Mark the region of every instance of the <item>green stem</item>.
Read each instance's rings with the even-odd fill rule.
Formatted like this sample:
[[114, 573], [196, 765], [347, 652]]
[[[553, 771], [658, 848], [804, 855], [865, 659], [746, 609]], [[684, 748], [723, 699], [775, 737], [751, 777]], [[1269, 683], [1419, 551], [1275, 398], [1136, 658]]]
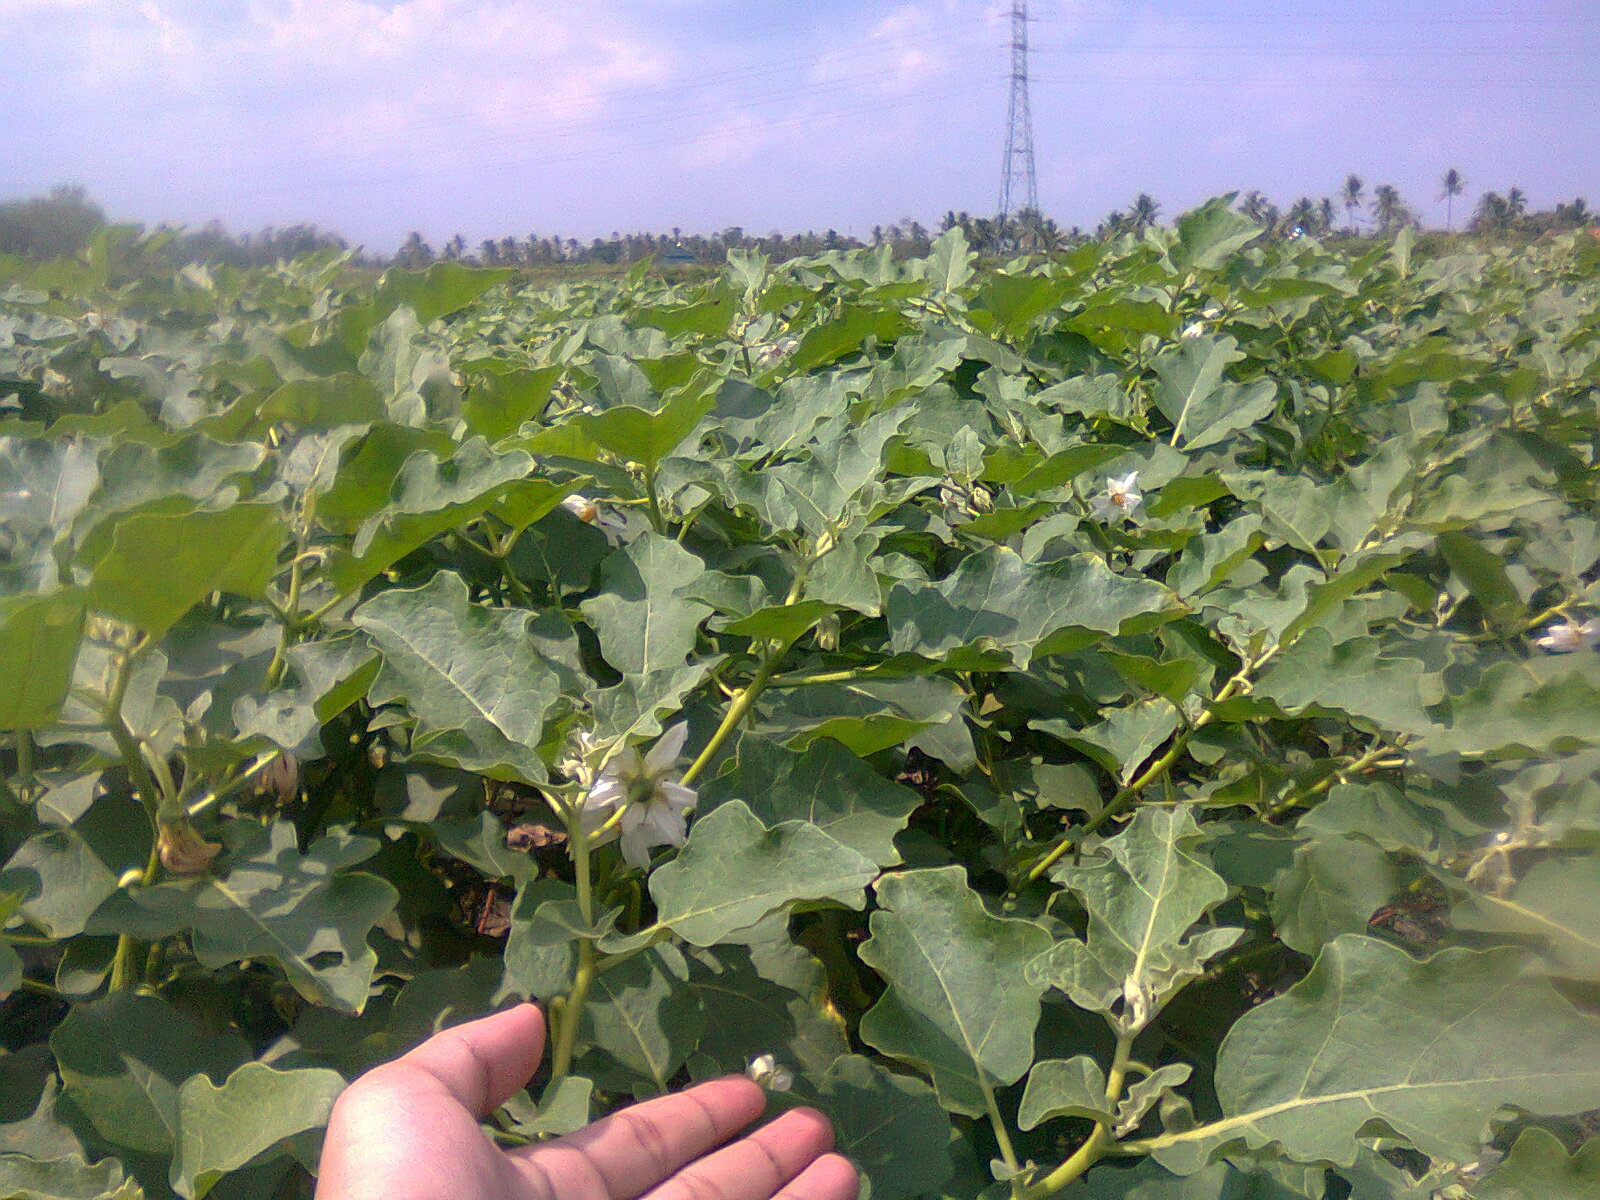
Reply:
[[[553, 1050], [551, 1084], [558, 1082], [569, 1073], [582, 1011], [595, 976], [596, 954], [593, 940], [586, 937], [578, 941], [578, 960], [572, 986], [562, 1006]], [[567, 816], [569, 840], [574, 862], [576, 888], [580, 914], [586, 926], [593, 925], [593, 904], [589, 837], [583, 827], [581, 813], [569, 809]]]
[[275, 689], [281, 681], [286, 667], [286, 656], [295, 639], [299, 624], [299, 609], [306, 553], [316, 505], [316, 492], [309, 492], [303, 507], [296, 540], [296, 552], [290, 566], [290, 579], [285, 606], [285, 619], [281, 629], [279, 641], [265, 677], [266, 690]]
[[[137, 952], [137, 942], [130, 934], [124, 933], [119, 936], [112, 967], [109, 990], [115, 992], [133, 987], [139, 978], [136, 962]], [[159, 847], [159, 831], [156, 832], [142, 877], [137, 881], [143, 884], [152, 883], [160, 866]]]
[[[160, 867], [159, 849], [162, 811], [168, 799], [160, 790], [139, 742], [127, 725], [121, 711], [134, 666], [153, 641], [147, 636], [122, 655], [103, 713], [107, 728], [120, 753], [144, 808], [151, 828], [152, 842], [146, 865], [137, 882], [146, 886], [153, 882]], [[111, 973], [110, 990], [117, 991], [131, 987], [135, 979], [135, 940], [125, 932], [119, 936]], [[172, 797], [170, 802], [175, 804], [178, 798]]]
[[652, 465], [645, 470], [645, 483], [651, 520], [656, 533], [662, 536], [666, 536], [666, 522], [659, 498], [657, 487], [656, 468]]
[[888, 679], [909, 678], [921, 673], [913, 670], [882, 669], [869, 667], [846, 668], [827, 672], [810, 672], [798, 671], [775, 676], [768, 681], [768, 686], [781, 689], [846, 682], [879, 678]]
[[987, 1078], [987, 1074], [980, 1067], [978, 1081], [982, 1090], [989, 1119], [1001, 1157], [1010, 1174], [1010, 1186], [1012, 1197], [1021, 1200], [1024, 1191], [1020, 1175], [1020, 1166], [1007, 1127], [996, 1102], [993, 1089]]
[[[1107, 1153], [1115, 1134], [1107, 1122], [1101, 1121], [1075, 1153], [1048, 1175], [1029, 1186], [1021, 1195], [1021, 1200], [1042, 1200], [1075, 1181]], [[1119, 1034], [1112, 1064], [1108, 1072], [1105, 1093], [1105, 1109], [1113, 1114], [1121, 1098], [1130, 1060], [1135, 1032], [1125, 1031]]]
[[708, 765], [751, 709], [770, 679], [773, 669], [788, 647], [770, 643], [752, 679], [734, 698], [721, 723], [699, 755], [685, 772], [681, 780], [683, 786], [689, 786]]
[[30, 731], [23, 729], [14, 731], [14, 744], [17, 767], [16, 781], [18, 791], [24, 794], [30, 789], [34, 768], [34, 749]]
[[[1144, 789], [1167, 774], [1182, 755], [1194, 734], [1210, 723], [1215, 714], [1209, 706], [1189, 727], [1178, 734], [1171, 746], [1142, 773], [1121, 788], [1100, 812], [1087, 823], [1071, 832], [1030, 868], [1026, 876], [1027, 883], [1037, 880], [1053, 865], [1116, 817], [1137, 806], [1139, 795]], [[1253, 672], [1276, 654], [1275, 647], [1257, 658], [1247, 661], [1210, 702], [1213, 706], [1229, 699], [1245, 686]]]

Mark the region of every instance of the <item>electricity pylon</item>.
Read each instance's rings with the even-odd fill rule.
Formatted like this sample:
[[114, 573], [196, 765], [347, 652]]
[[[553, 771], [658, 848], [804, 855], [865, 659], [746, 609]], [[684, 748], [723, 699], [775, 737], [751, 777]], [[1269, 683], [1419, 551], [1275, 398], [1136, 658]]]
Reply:
[[999, 211], [1002, 229], [1013, 212], [1013, 206], [1037, 210], [1038, 202], [1028, 77], [1028, 20], [1026, 0], [1013, 0], [1011, 19], [1012, 31], [1011, 79], [1008, 122], [1002, 177]]

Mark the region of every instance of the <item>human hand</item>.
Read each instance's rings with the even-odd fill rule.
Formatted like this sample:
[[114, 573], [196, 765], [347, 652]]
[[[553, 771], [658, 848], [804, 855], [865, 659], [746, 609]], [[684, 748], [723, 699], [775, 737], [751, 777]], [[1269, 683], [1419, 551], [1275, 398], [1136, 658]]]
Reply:
[[857, 1193], [857, 1173], [845, 1158], [829, 1152], [833, 1135], [825, 1117], [811, 1109], [793, 1109], [730, 1145], [728, 1139], [763, 1113], [767, 1097], [760, 1087], [742, 1076], [719, 1079], [623, 1109], [566, 1138], [504, 1151], [481, 1130], [478, 1119], [508, 1099], [531, 1077], [542, 1056], [546, 1028], [540, 1010], [524, 1005], [443, 1031], [407, 1054], [370, 1071], [346, 1088], [333, 1109], [320, 1162], [316, 1200], [633, 1200], [853, 1200]]

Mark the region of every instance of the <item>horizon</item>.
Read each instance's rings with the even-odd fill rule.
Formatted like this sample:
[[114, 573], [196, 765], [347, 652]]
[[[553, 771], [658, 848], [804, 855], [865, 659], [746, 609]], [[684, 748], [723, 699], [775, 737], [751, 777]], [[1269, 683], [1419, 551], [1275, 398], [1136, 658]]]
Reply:
[[[19, 118], [0, 165], [0, 197], [19, 200], [76, 182], [115, 219], [200, 228], [216, 220], [234, 235], [309, 223], [374, 253], [393, 252], [413, 230], [436, 246], [460, 232], [474, 252], [485, 238], [559, 236], [583, 241], [680, 228], [700, 237], [738, 226], [754, 237], [831, 229], [865, 241], [875, 226], [913, 219], [933, 229], [948, 209], [986, 216], [997, 211], [1009, 61], [1009, 4], [930, 0], [908, 3], [731, 4], [728, 0], [603, 0], [579, 14], [549, 0], [264, 0], [220, 12], [195, 0], [150, 0], [124, 7], [91, 0], [0, 0], [0, 48], [18, 68], [0, 86], [0, 98]], [[1258, 189], [1278, 205], [1337, 193], [1347, 174], [1395, 186], [1429, 228], [1446, 225], [1438, 179], [1454, 167], [1468, 183], [1454, 210], [1458, 225], [1483, 193], [1521, 187], [1534, 209], [1593, 194], [1600, 134], [1600, 12], [1575, 0], [1419, 2], [1392, 18], [1378, 0], [1352, 0], [1314, 19], [1244, 0], [1195, 5], [1034, 0], [1030, 76], [1041, 211], [1064, 227], [1093, 225], [1146, 191], [1169, 217], [1224, 192]]]

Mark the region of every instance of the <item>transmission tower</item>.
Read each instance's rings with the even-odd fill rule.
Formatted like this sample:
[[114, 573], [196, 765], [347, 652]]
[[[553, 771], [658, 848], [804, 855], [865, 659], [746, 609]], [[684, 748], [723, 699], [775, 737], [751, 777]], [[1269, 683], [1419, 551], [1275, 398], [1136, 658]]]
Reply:
[[999, 207], [1002, 228], [1013, 211], [1013, 205], [1037, 210], [1038, 202], [1028, 77], [1028, 20], [1026, 0], [1013, 0], [1011, 19], [1012, 32], [1009, 113]]

